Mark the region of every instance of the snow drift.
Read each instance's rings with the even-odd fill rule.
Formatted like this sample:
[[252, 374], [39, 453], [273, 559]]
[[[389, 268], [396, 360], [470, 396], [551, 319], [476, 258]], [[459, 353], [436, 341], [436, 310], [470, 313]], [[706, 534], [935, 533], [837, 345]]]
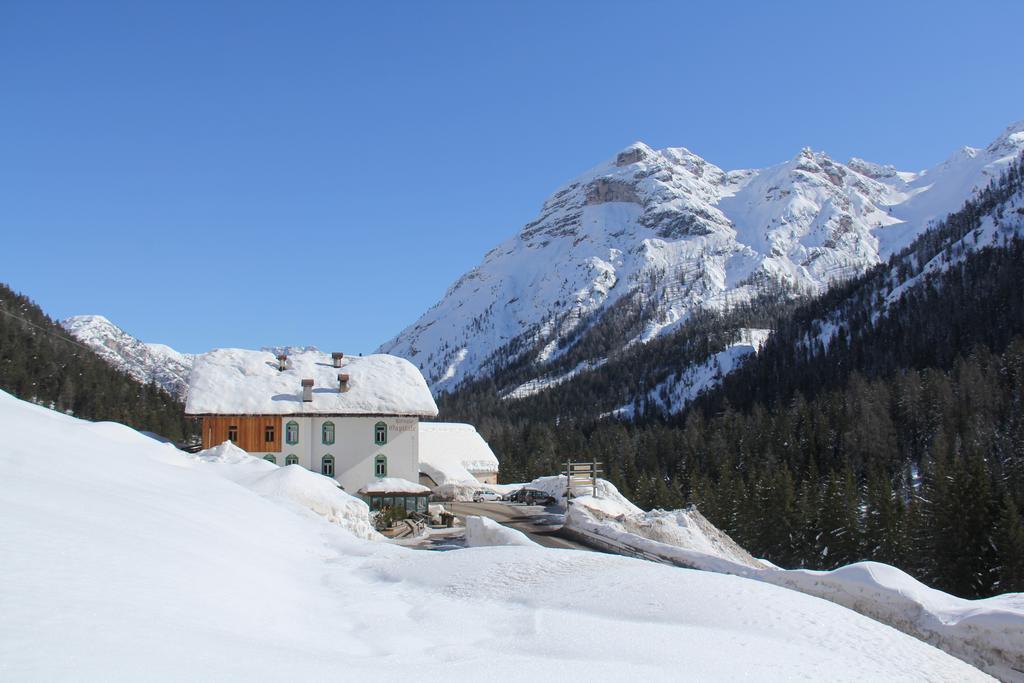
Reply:
[[344, 492], [333, 479], [310, 471], [297, 465], [280, 466], [250, 455], [228, 440], [216, 447], [202, 451], [191, 457], [222, 476], [268, 498], [286, 502], [300, 509], [312, 512], [364, 539], [373, 540], [383, 540], [382, 536], [373, 529], [366, 503]]
[[[617, 489], [610, 481], [598, 478], [597, 483], [597, 489], [592, 499], [592, 505], [604, 506], [611, 514], [639, 514], [644, 512], [624, 496]], [[537, 478], [527, 484], [504, 485], [514, 488], [524, 487], [542, 491], [558, 500], [564, 507], [567, 490], [567, 478], [563, 475], [557, 475]]]
[[965, 600], [928, 587], [899, 569], [876, 562], [861, 562], [831, 571], [785, 570], [753, 558], [729, 537], [706, 520], [694, 506], [683, 510], [645, 512], [623, 506], [618, 499], [583, 497], [574, 500], [567, 513], [565, 528], [587, 540], [612, 550], [678, 566], [740, 576], [782, 586], [837, 603], [932, 644], [1005, 680], [1018, 680], [1024, 670], [1024, 594], [1009, 594], [981, 600]]
[[1024, 680], [1024, 593], [1006, 594], [979, 600], [965, 600], [926, 586], [897, 568], [877, 562], [860, 562], [829, 571], [793, 570], [771, 570], [755, 574], [754, 578], [826, 599], [887, 624], [932, 644], [1004, 680]]
[[566, 527], [603, 537], [695, 569], [735, 573], [735, 567], [761, 569], [765, 566], [754, 558], [728, 536], [709, 522], [692, 506], [686, 509], [668, 511], [660, 510], [632, 513], [622, 510], [620, 506], [598, 498], [585, 497], [573, 500], [566, 518]]
[[502, 525], [495, 521], [486, 517], [472, 515], [465, 518], [465, 538], [467, 546], [471, 547], [488, 546], [538, 546], [538, 544], [531, 540], [522, 532]]

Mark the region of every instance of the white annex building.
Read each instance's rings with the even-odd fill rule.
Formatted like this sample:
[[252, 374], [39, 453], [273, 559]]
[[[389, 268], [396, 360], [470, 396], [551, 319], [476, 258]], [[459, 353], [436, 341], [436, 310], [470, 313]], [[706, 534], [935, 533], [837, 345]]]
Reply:
[[420, 422], [420, 483], [433, 487], [446, 484], [471, 484], [475, 483], [496, 484], [499, 465], [497, 458], [488, 444], [472, 425], [455, 423]]
[[197, 357], [190, 378], [186, 415], [202, 418], [203, 448], [209, 448], [230, 440], [248, 453], [282, 465], [296, 464], [334, 478], [349, 494], [362, 494], [373, 507], [379, 507], [384, 497], [409, 496], [403, 506], [425, 507], [429, 490], [419, 484], [420, 418], [436, 417], [438, 409], [420, 371], [405, 359], [383, 354], [355, 357], [309, 350], [289, 356], [276, 356], [270, 352], [235, 349], [218, 349]]

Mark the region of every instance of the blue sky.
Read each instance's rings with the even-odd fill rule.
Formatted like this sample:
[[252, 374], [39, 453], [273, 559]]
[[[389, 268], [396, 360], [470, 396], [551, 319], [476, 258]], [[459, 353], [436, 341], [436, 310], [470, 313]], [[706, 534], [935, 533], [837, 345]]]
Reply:
[[195, 352], [219, 346], [312, 344], [353, 353], [370, 352], [439, 299], [451, 282], [533, 217], [551, 191], [638, 138], [656, 147], [685, 146], [727, 169], [783, 162], [808, 145], [844, 160], [854, 155], [912, 170], [935, 164], [962, 144], [985, 145], [1024, 113], [1024, 53], [1019, 49], [1024, 3], [827, 3], [419, 2], [360, 3], [48, 2], [8, 0], [0, 7], [0, 279], [33, 298], [54, 317], [99, 312], [140, 338]]

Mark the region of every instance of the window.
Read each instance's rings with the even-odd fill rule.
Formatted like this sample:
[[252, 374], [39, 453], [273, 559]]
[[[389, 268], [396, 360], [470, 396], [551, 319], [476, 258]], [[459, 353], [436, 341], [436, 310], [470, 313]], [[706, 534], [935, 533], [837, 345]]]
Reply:
[[387, 443], [387, 425], [383, 422], [379, 422], [375, 424], [374, 433], [374, 441], [376, 445], [383, 445]]
[[323, 455], [321, 471], [323, 475], [333, 477], [335, 470], [335, 462], [332, 455], [329, 454], [324, 456]]
[[273, 443], [275, 440], [275, 425], [266, 425], [265, 428], [265, 443]]
[[228, 435], [227, 437], [229, 441], [234, 442], [238, 442], [238, 429], [237, 425], [228, 425]]
[[387, 458], [383, 455], [378, 455], [375, 459], [375, 463], [374, 468], [376, 477], [382, 478], [387, 476]]
[[299, 424], [293, 421], [289, 421], [286, 426], [286, 443], [290, 445], [294, 445], [298, 443], [299, 439]]
[[322, 443], [326, 445], [334, 444], [335, 440], [335, 426], [333, 422], [328, 421], [323, 423], [322, 428]]
[[266, 454], [263, 459], [272, 463], [276, 464], [276, 458], [275, 456], [271, 454]]
[[297, 457], [293, 454], [289, 454], [285, 460], [285, 465], [297, 465], [299, 461]]

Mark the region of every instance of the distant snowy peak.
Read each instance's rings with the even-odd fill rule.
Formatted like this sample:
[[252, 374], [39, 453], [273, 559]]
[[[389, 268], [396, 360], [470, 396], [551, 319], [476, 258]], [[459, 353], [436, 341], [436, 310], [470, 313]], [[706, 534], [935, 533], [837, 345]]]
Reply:
[[591, 325], [625, 295], [644, 302], [644, 329], [634, 341], [645, 342], [677, 327], [698, 309], [721, 310], [750, 300], [772, 286], [813, 293], [861, 273], [903, 247], [990, 182], [1024, 149], [1024, 120], [1012, 125], [986, 148], [963, 148], [932, 170], [909, 172], [855, 158], [843, 165], [823, 153], [804, 148], [790, 160], [769, 168], [725, 171], [685, 148], [654, 149], [638, 141], [560, 188], [545, 201], [537, 218], [485, 255], [483, 262], [457, 280], [436, 305], [379, 350], [408, 358], [420, 367], [435, 391], [450, 390], [468, 378], [486, 375], [502, 360], [495, 353], [534, 354], [540, 365], [556, 358], [574, 343], [582, 326]]
[[1024, 146], [1024, 118], [1007, 127], [1003, 133], [990, 145], [985, 150], [992, 159], [1003, 159], [1015, 157]]
[[267, 346], [261, 347], [261, 351], [273, 353], [275, 356], [284, 355], [290, 356], [312, 352], [319, 352], [319, 348], [311, 345], [307, 346], [286, 345], [284, 346]]
[[60, 323], [71, 335], [94, 351], [114, 367], [121, 370], [137, 380], [146, 383], [154, 382], [168, 392], [183, 399], [187, 393], [188, 379], [194, 360], [194, 355], [181, 353], [166, 345], [154, 343], [150, 344], [140, 341], [100, 315], [80, 315], [67, 318]]

